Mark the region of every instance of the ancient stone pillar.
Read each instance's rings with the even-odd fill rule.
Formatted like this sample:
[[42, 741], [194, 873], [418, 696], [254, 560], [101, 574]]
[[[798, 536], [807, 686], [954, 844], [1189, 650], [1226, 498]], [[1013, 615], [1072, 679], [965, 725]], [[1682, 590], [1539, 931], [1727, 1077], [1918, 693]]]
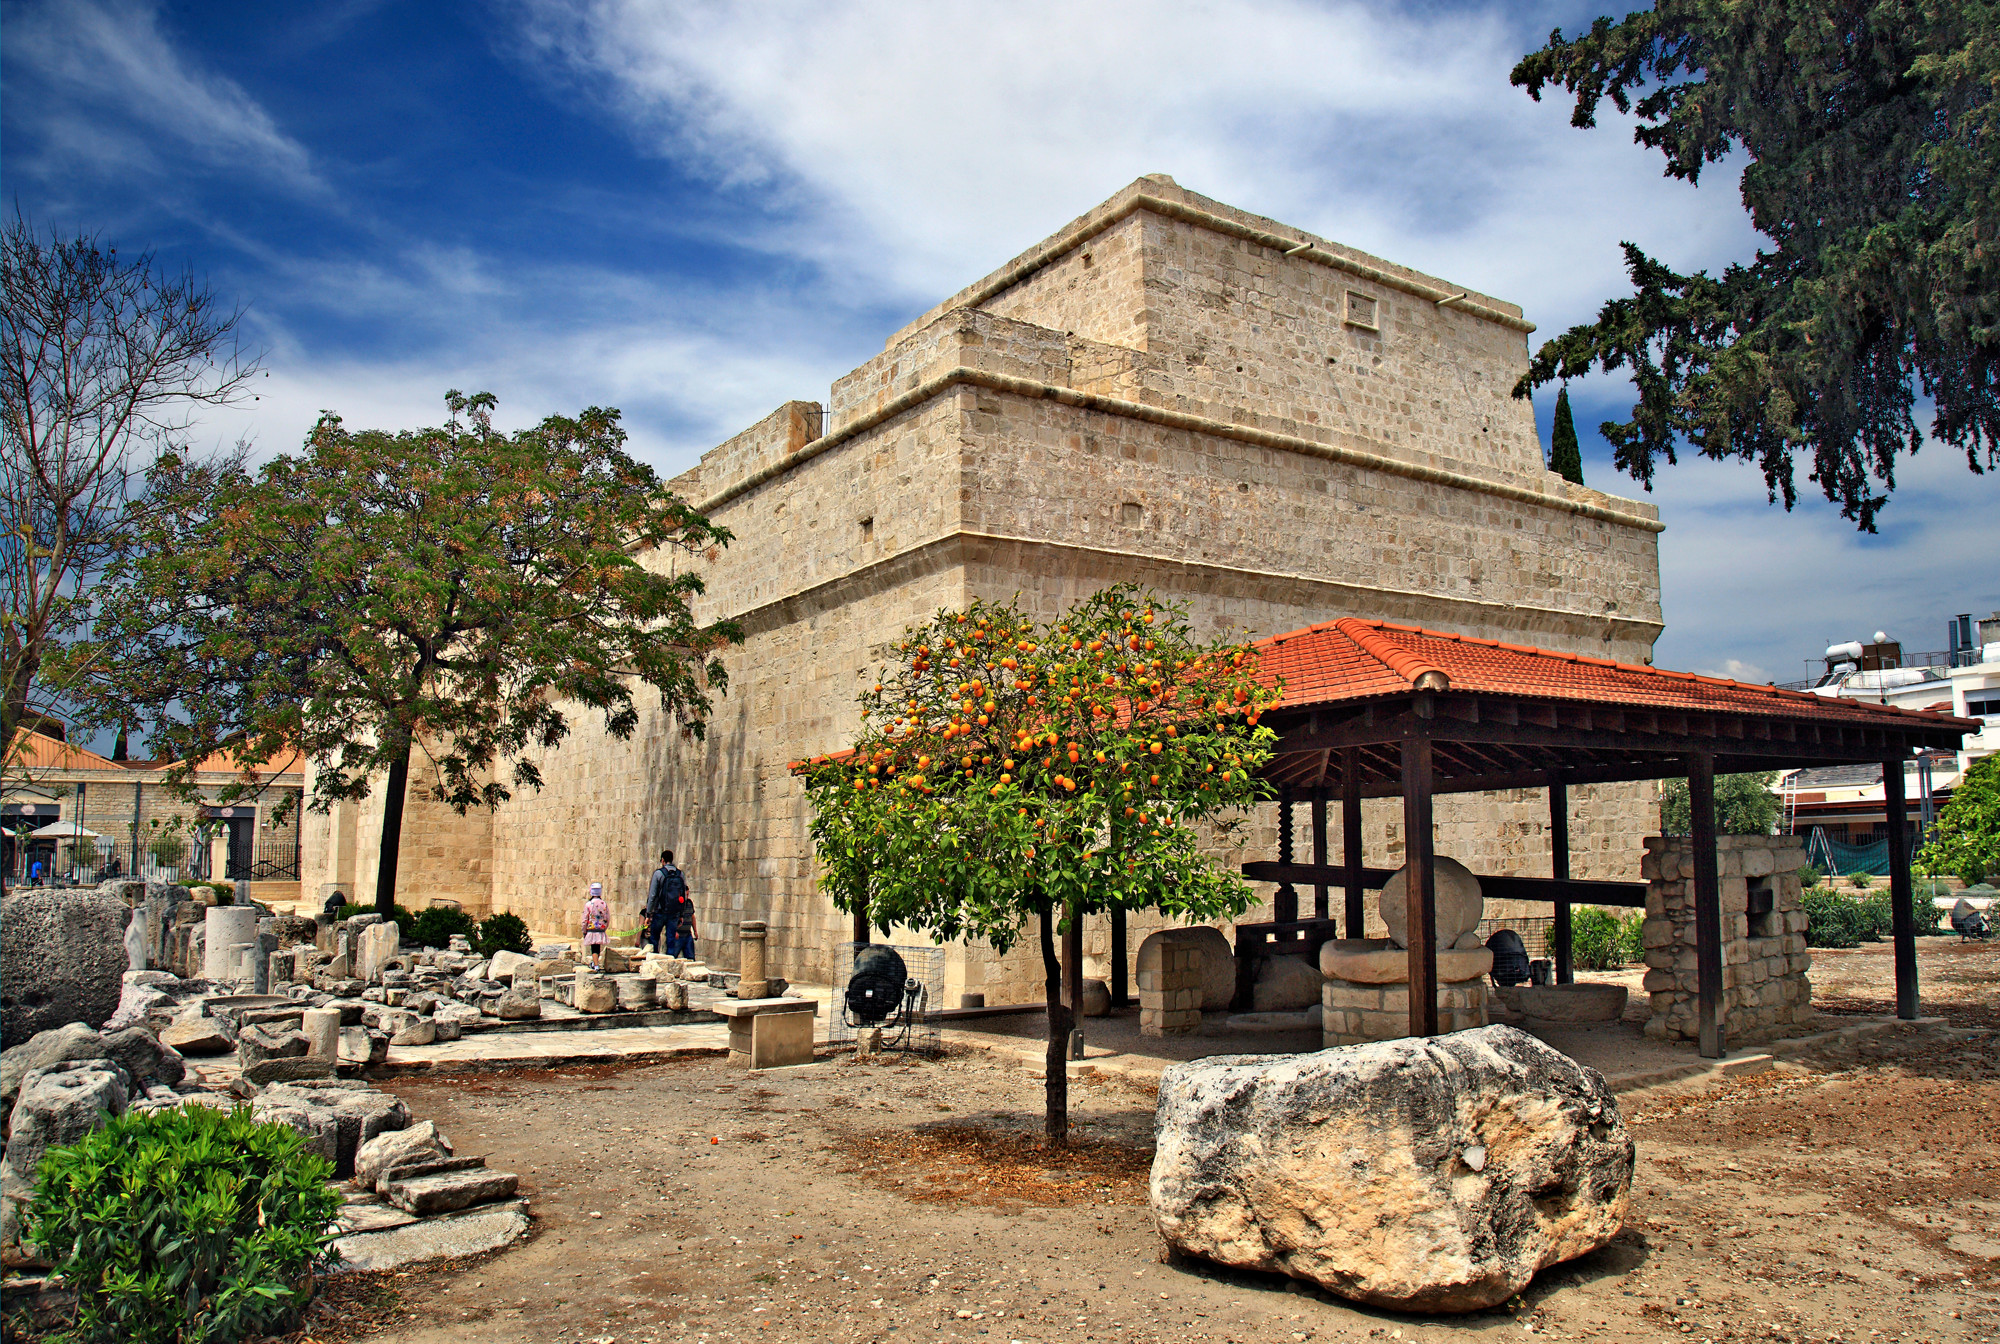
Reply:
[[768, 985], [766, 970], [766, 948], [767, 926], [763, 920], [744, 921], [739, 927], [740, 974], [737, 992], [738, 999], [756, 999], [765, 997]]
[[204, 955], [201, 976], [210, 980], [229, 980], [237, 977], [241, 946], [256, 942], [260, 912], [255, 906], [210, 906], [205, 913]]
[[309, 1052], [312, 1056], [332, 1060], [338, 1057], [341, 1025], [341, 1010], [337, 1008], [312, 1008], [303, 1012], [301, 1028], [309, 1044]]

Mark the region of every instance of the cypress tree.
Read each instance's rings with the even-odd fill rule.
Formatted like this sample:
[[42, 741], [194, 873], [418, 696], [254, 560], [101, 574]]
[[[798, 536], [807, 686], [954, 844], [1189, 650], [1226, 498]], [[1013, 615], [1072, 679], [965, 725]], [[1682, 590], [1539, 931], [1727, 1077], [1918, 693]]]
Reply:
[[1552, 429], [1549, 468], [1570, 482], [1580, 485], [1584, 483], [1579, 444], [1571, 412], [1566, 385], [1559, 391]]

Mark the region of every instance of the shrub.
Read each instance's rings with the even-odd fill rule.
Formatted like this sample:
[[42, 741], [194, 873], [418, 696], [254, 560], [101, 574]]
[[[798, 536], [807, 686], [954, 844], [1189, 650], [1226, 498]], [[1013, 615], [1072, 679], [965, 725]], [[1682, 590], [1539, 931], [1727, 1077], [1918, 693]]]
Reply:
[[1808, 946], [1826, 948], [1850, 948], [1873, 936], [1873, 921], [1864, 911], [1861, 904], [1848, 897], [1826, 888], [1817, 888], [1803, 893], [1802, 904], [1808, 919], [1807, 938]]
[[174, 883], [190, 890], [199, 887], [209, 887], [215, 892], [217, 904], [230, 904], [234, 903], [235, 883], [225, 879], [197, 878], [183, 878]]
[[411, 927], [411, 936], [416, 945], [442, 949], [448, 947], [452, 935], [463, 935], [469, 940], [475, 935], [476, 922], [459, 908], [448, 906], [433, 906], [417, 913]]
[[1824, 876], [1815, 865], [1809, 863], [1797, 869], [1797, 875], [1803, 890], [1821, 886]]
[[532, 950], [532, 942], [525, 922], [511, 913], [501, 912], [492, 915], [479, 923], [473, 938], [474, 949], [480, 956], [489, 958], [501, 950], [526, 954]]
[[1848, 880], [1853, 887], [1860, 890], [1868, 890], [1873, 884], [1873, 875], [1865, 871], [1857, 870], [1848, 875]]
[[1584, 906], [1575, 909], [1572, 916], [1571, 955], [1573, 968], [1598, 970], [1615, 969], [1634, 959], [1633, 949], [1639, 942], [1643, 920], [1641, 916], [1624, 920], [1600, 908]]
[[1643, 913], [1634, 913], [1619, 925], [1619, 947], [1624, 963], [1640, 962], [1644, 960], [1645, 950], [1643, 937], [1645, 920]]
[[185, 837], [176, 832], [169, 831], [154, 836], [147, 844], [147, 851], [155, 863], [164, 867], [177, 867], [188, 855], [188, 845]]
[[254, 1122], [245, 1108], [227, 1114], [201, 1105], [115, 1117], [73, 1146], [49, 1151], [39, 1169], [39, 1189], [24, 1213], [29, 1236], [56, 1265], [77, 1296], [74, 1338], [84, 1341], [136, 1341], [140, 1344], [222, 1344], [287, 1329], [312, 1294], [312, 1270], [331, 1259], [328, 1225], [341, 1207], [341, 1196], [326, 1185], [334, 1170], [290, 1125]]

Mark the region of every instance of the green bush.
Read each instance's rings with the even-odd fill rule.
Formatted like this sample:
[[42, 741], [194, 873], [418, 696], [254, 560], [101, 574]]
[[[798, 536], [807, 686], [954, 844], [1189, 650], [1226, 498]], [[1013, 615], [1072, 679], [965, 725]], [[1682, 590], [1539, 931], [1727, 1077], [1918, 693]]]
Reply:
[[1645, 920], [1643, 913], [1635, 913], [1621, 922], [1619, 932], [1619, 950], [1625, 963], [1634, 963], [1644, 961], [1645, 950], [1643, 937]]
[[1825, 948], [1850, 948], [1875, 939], [1873, 918], [1864, 908], [1863, 904], [1830, 889], [1818, 888], [1803, 893], [1802, 904], [1808, 918], [1807, 941], [1809, 946]]
[[473, 946], [478, 955], [489, 958], [500, 951], [511, 951], [524, 954], [532, 951], [532, 942], [525, 922], [511, 913], [499, 912], [480, 922], [473, 937]]
[[312, 1271], [331, 1259], [329, 1225], [342, 1204], [341, 1196], [326, 1185], [334, 1170], [290, 1125], [254, 1122], [245, 1107], [227, 1114], [202, 1105], [115, 1117], [74, 1146], [50, 1150], [40, 1166], [38, 1192], [23, 1212], [30, 1240], [55, 1261], [65, 1284], [77, 1292], [74, 1339], [152, 1344], [223, 1344], [288, 1329], [312, 1294]]
[[1809, 863], [1797, 869], [1797, 875], [1802, 889], [1809, 889], [1820, 886], [1825, 877], [1815, 865]]
[[218, 904], [233, 904], [235, 893], [235, 884], [227, 879], [183, 878], [174, 883], [190, 890], [199, 887], [210, 887], [216, 894]]
[[1603, 970], [1614, 969], [1643, 956], [1642, 941], [1643, 916], [1623, 919], [1597, 907], [1583, 906], [1575, 909], [1572, 914], [1571, 945], [1572, 967], [1579, 969]]
[[1869, 889], [1873, 883], [1873, 875], [1865, 871], [1858, 870], [1848, 875], [1848, 880], [1853, 887], [1862, 890]]
[[448, 906], [434, 906], [417, 913], [411, 928], [412, 939], [417, 945], [441, 949], [448, 947], [452, 935], [462, 935], [469, 940], [475, 935], [476, 922], [459, 908]]

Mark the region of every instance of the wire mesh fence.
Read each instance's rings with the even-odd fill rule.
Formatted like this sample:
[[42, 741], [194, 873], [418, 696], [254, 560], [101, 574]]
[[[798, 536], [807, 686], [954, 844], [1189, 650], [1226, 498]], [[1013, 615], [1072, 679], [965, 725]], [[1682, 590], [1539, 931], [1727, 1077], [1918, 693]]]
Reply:
[[880, 1032], [879, 1049], [934, 1055], [942, 1050], [940, 1017], [944, 996], [945, 949], [939, 947], [846, 942], [835, 946], [833, 993], [828, 1029], [829, 1044], [854, 1043], [865, 1033]]
[[1521, 937], [1529, 960], [1553, 958], [1549, 942], [1554, 920], [1552, 916], [1487, 918], [1479, 922], [1476, 932], [1482, 943], [1500, 929], [1512, 929]]

